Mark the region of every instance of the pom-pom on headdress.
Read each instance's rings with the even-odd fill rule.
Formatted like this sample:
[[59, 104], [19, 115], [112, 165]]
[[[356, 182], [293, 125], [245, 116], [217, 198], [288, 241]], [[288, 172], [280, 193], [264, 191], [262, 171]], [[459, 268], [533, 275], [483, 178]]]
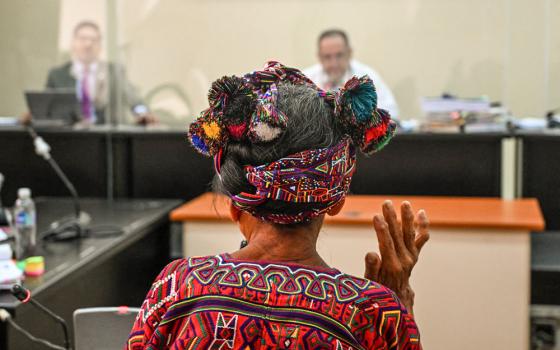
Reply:
[[335, 115], [337, 115], [339, 123], [345, 132], [352, 137], [355, 145], [365, 154], [371, 154], [376, 152], [383, 148], [393, 136], [396, 129], [396, 124], [392, 121], [388, 112], [382, 109], [377, 108], [377, 95], [375, 87], [371, 79], [367, 75], [360, 78], [353, 77], [335, 94], [334, 101]]
[[224, 148], [229, 140], [240, 141], [246, 137], [249, 124], [249, 116], [253, 113], [256, 96], [251, 87], [244, 79], [234, 76], [229, 77], [224, 76], [213, 83], [208, 94], [209, 108], [203, 111], [198, 119], [190, 125], [189, 136], [192, 144], [200, 153], [210, 156], [214, 156], [220, 149]]
[[[282, 224], [303, 222], [323, 213], [341, 201], [347, 192], [355, 166], [355, 146], [367, 154], [372, 154], [385, 146], [394, 134], [396, 128], [387, 111], [377, 108], [377, 95], [374, 84], [369, 77], [353, 77], [338, 91], [323, 91], [297, 69], [287, 67], [275, 61], [267, 62], [265, 69], [247, 74], [243, 78], [234, 76], [220, 78], [213, 83], [208, 95], [209, 108], [203, 111], [197, 120], [190, 125], [189, 136], [192, 145], [202, 154], [214, 157], [215, 170], [220, 174], [221, 158], [230, 142], [268, 143], [275, 140], [285, 131], [289, 117], [277, 108], [278, 94], [278, 84], [285, 83], [308, 86], [316, 91], [334, 110], [335, 121], [347, 136], [338, 144], [326, 149], [306, 150], [269, 163], [257, 166], [246, 165], [245, 169], [247, 181], [256, 189], [255, 193], [229, 194], [234, 205], [264, 220]], [[296, 203], [312, 203], [309, 209], [294, 214], [267, 212], [260, 206], [269, 200]]]
[[247, 140], [253, 143], [263, 143], [272, 141], [279, 137], [285, 129], [287, 124], [287, 116], [277, 108], [278, 86], [279, 82], [290, 82], [294, 84], [304, 84], [318, 89], [313, 82], [306, 77], [297, 69], [286, 67], [276, 61], [270, 61], [262, 71], [257, 71], [247, 74], [243, 78], [234, 76], [220, 78], [213, 83], [208, 94], [209, 108], [203, 111], [198, 119], [190, 125], [189, 136], [194, 147], [201, 153], [205, 155], [213, 156], [230, 141], [240, 141]]

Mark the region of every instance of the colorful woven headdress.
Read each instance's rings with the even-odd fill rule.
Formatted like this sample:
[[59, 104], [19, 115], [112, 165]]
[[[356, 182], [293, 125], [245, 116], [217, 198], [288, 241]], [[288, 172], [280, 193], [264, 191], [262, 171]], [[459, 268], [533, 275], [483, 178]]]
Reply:
[[[192, 144], [200, 153], [213, 157], [216, 170], [219, 176], [223, 156], [230, 142], [265, 144], [275, 141], [286, 129], [289, 116], [284, 114], [277, 106], [279, 83], [309, 86], [333, 108], [336, 123], [346, 135], [339, 143], [328, 148], [304, 150], [269, 163], [245, 166], [246, 179], [256, 190], [251, 193], [229, 193], [234, 205], [266, 221], [283, 224], [304, 222], [324, 213], [345, 198], [355, 167], [355, 146], [367, 154], [372, 154], [385, 146], [394, 134], [396, 126], [386, 111], [377, 108], [377, 94], [370, 77], [353, 77], [338, 91], [323, 91], [297, 69], [287, 67], [277, 62], [272, 61], [267, 63], [262, 71], [256, 71], [241, 77], [222, 77], [213, 83], [208, 95], [209, 106], [189, 127], [189, 137]], [[298, 203], [298, 208], [305, 208], [294, 212], [278, 212], [264, 208], [267, 201], [280, 201], [288, 203]]]

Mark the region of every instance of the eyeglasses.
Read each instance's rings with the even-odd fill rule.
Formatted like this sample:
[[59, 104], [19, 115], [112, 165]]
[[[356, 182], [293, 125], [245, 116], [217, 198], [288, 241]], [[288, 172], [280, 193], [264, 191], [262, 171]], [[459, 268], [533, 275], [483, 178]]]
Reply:
[[321, 60], [326, 61], [337, 61], [337, 62], [345, 60], [348, 56], [348, 53], [346, 52], [336, 52], [338, 53], [328, 54], [320, 54], [320, 56]]
[[73, 39], [82, 42], [90, 42], [96, 44], [100, 42], [100, 38], [98, 36], [80, 35], [76, 35]]

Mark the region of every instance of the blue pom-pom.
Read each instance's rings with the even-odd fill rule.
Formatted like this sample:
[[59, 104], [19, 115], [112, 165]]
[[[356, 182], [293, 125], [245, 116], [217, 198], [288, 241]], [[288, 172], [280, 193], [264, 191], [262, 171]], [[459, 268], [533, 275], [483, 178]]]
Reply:
[[375, 88], [372, 83], [366, 83], [361, 83], [356, 89], [348, 91], [349, 96], [352, 110], [354, 115], [356, 119], [359, 123], [366, 123], [372, 118], [372, 114], [377, 104], [377, 94]]
[[209, 150], [207, 146], [203, 140], [198, 136], [193, 134], [192, 136], [191, 134], [191, 142], [200, 152], [204, 154], [208, 154]]

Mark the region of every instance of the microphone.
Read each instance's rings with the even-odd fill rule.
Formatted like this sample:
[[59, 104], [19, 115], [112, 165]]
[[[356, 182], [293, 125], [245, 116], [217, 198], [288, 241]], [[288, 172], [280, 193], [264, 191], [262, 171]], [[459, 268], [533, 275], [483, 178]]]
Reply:
[[67, 325], [65, 320], [43, 305], [31, 297], [31, 292], [20, 284], [14, 284], [11, 289], [12, 295], [17, 298], [20, 302], [25, 303], [30, 303], [37, 308], [61, 325], [64, 333], [64, 349], [70, 349], [70, 343], [68, 335], [68, 330]]
[[57, 240], [57, 238], [62, 237], [65, 239], [77, 238], [83, 235], [86, 231], [85, 227], [89, 225], [91, 218], [89, 215], [81, 210], [79, 196], [74, 186], [52, 156], [50, 152], [51, 148], [49, 144], [41, 137], [36, 132], [31, 126], [27, 126], [27, 130], [33, 140], [36, 154], [42, 157], [49, 163], [72, 196], [74, 208], [74, 218], [69, 220], [62, 220], [51, 223], [50, 230], [41, 238]]

